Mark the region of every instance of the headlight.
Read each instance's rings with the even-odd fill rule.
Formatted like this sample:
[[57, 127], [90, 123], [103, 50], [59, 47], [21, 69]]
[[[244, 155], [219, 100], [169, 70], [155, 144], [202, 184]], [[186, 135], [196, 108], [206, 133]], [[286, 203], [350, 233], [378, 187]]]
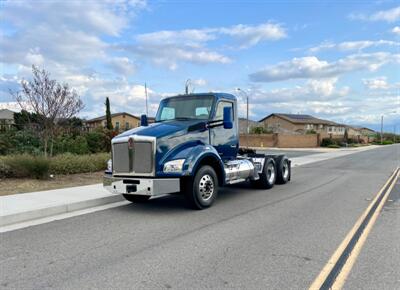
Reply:
[[178, 160], [173, 160], [165, 163], [164, 166], [163, 171], [167, 173], [175, 173], [182, 172], [182, 170], [185, 159], [176, 159]]
[[107, 171], [111, 172], [112, 170], [112, 159], [109, 159], [107, 163]]

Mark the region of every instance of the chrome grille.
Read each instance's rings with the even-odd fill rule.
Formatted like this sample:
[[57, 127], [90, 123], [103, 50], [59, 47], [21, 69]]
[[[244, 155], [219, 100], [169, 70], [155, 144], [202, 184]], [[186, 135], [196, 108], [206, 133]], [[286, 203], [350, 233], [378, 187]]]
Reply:
[[130, 170], [129, 158], [128, 143], [117, 143], [113, 144], [113, 169], [114, 173], [128, 173]]
[[138, 138], [133, 138], [133, 149], [128, 149], [128, 142], [114, 143], [112, 147], [113, 155], [113, 173], [117, 175], [150, 175], [154, 174], [154, 156], [153, 149], [154, 143], [150, 140], [141, 140]]
[[134, 160], [133, 164], [134, 172], [137, 173], [151, 173], [152, 171], [153, 158], [152, 147], [153, 146], [151, 142], [141, 141], [137, 141], [135, 142], [134, 143]]

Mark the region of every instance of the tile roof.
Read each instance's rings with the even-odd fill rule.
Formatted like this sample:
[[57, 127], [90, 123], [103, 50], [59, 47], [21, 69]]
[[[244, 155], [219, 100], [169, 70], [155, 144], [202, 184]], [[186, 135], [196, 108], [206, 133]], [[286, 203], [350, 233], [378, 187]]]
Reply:
[[[140, 117], [133, 115], [129, 113], [123, 112], [119, 112], [121, 113], [117, 113], [111, 114], [111, 117], [117, 117], [115, 116], [125, 115], [138, 119], [140, 119]], [[98, 117], [91, 119], [84, 121], [86, 122], [94, 122], [101, 121], [106, 119], [106, 115]]]
[[336, 125], [336, 126], [340, 125], [332, 121], [317, 118], [310, 115], [302, 114], [293, 114], [277, 113], [273, 113], [260, 120], [259, 122], [261, 122], [270, 117], [273, 116], [279, 117], [288, 121], [295, 124], [316, 124], [331, 125]]

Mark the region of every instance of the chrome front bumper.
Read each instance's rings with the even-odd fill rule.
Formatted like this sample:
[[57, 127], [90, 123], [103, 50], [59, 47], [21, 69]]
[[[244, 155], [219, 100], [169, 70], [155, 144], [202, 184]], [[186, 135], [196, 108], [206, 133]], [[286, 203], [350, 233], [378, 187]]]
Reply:
[[113, 177], [109, 174], [105, 174], [103, 178], [103, 185], [105, 189], [114, 194], [128, 194], [139, 195], [154, 196], [171, 193], [180, 192], [180, 182], [179, 178], [130, 178], [119, 178]]

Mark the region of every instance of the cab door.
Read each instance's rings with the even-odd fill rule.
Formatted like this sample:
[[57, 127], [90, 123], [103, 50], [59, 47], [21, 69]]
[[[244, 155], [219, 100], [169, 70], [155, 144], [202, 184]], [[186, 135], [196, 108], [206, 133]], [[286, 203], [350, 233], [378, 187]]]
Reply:
[[[239, 146], [238, 137], [237, 122], [236, 109], [233, 102], [226, 100], [220, 100], [216, 105], [215, 113], [213, 118], [213, 122], [217, 126], [210, 129], [210, 135], [211, 143], [216, 149], [222, 159], [225, 160], [236, 158]], [[230, 129], [224, 129], [223, 125], [218, 124], [222, 124], [224, 107], [231, 107], [233, 123], [233, 127]], [[222, 121], [220, 123], [216, 121]]]

